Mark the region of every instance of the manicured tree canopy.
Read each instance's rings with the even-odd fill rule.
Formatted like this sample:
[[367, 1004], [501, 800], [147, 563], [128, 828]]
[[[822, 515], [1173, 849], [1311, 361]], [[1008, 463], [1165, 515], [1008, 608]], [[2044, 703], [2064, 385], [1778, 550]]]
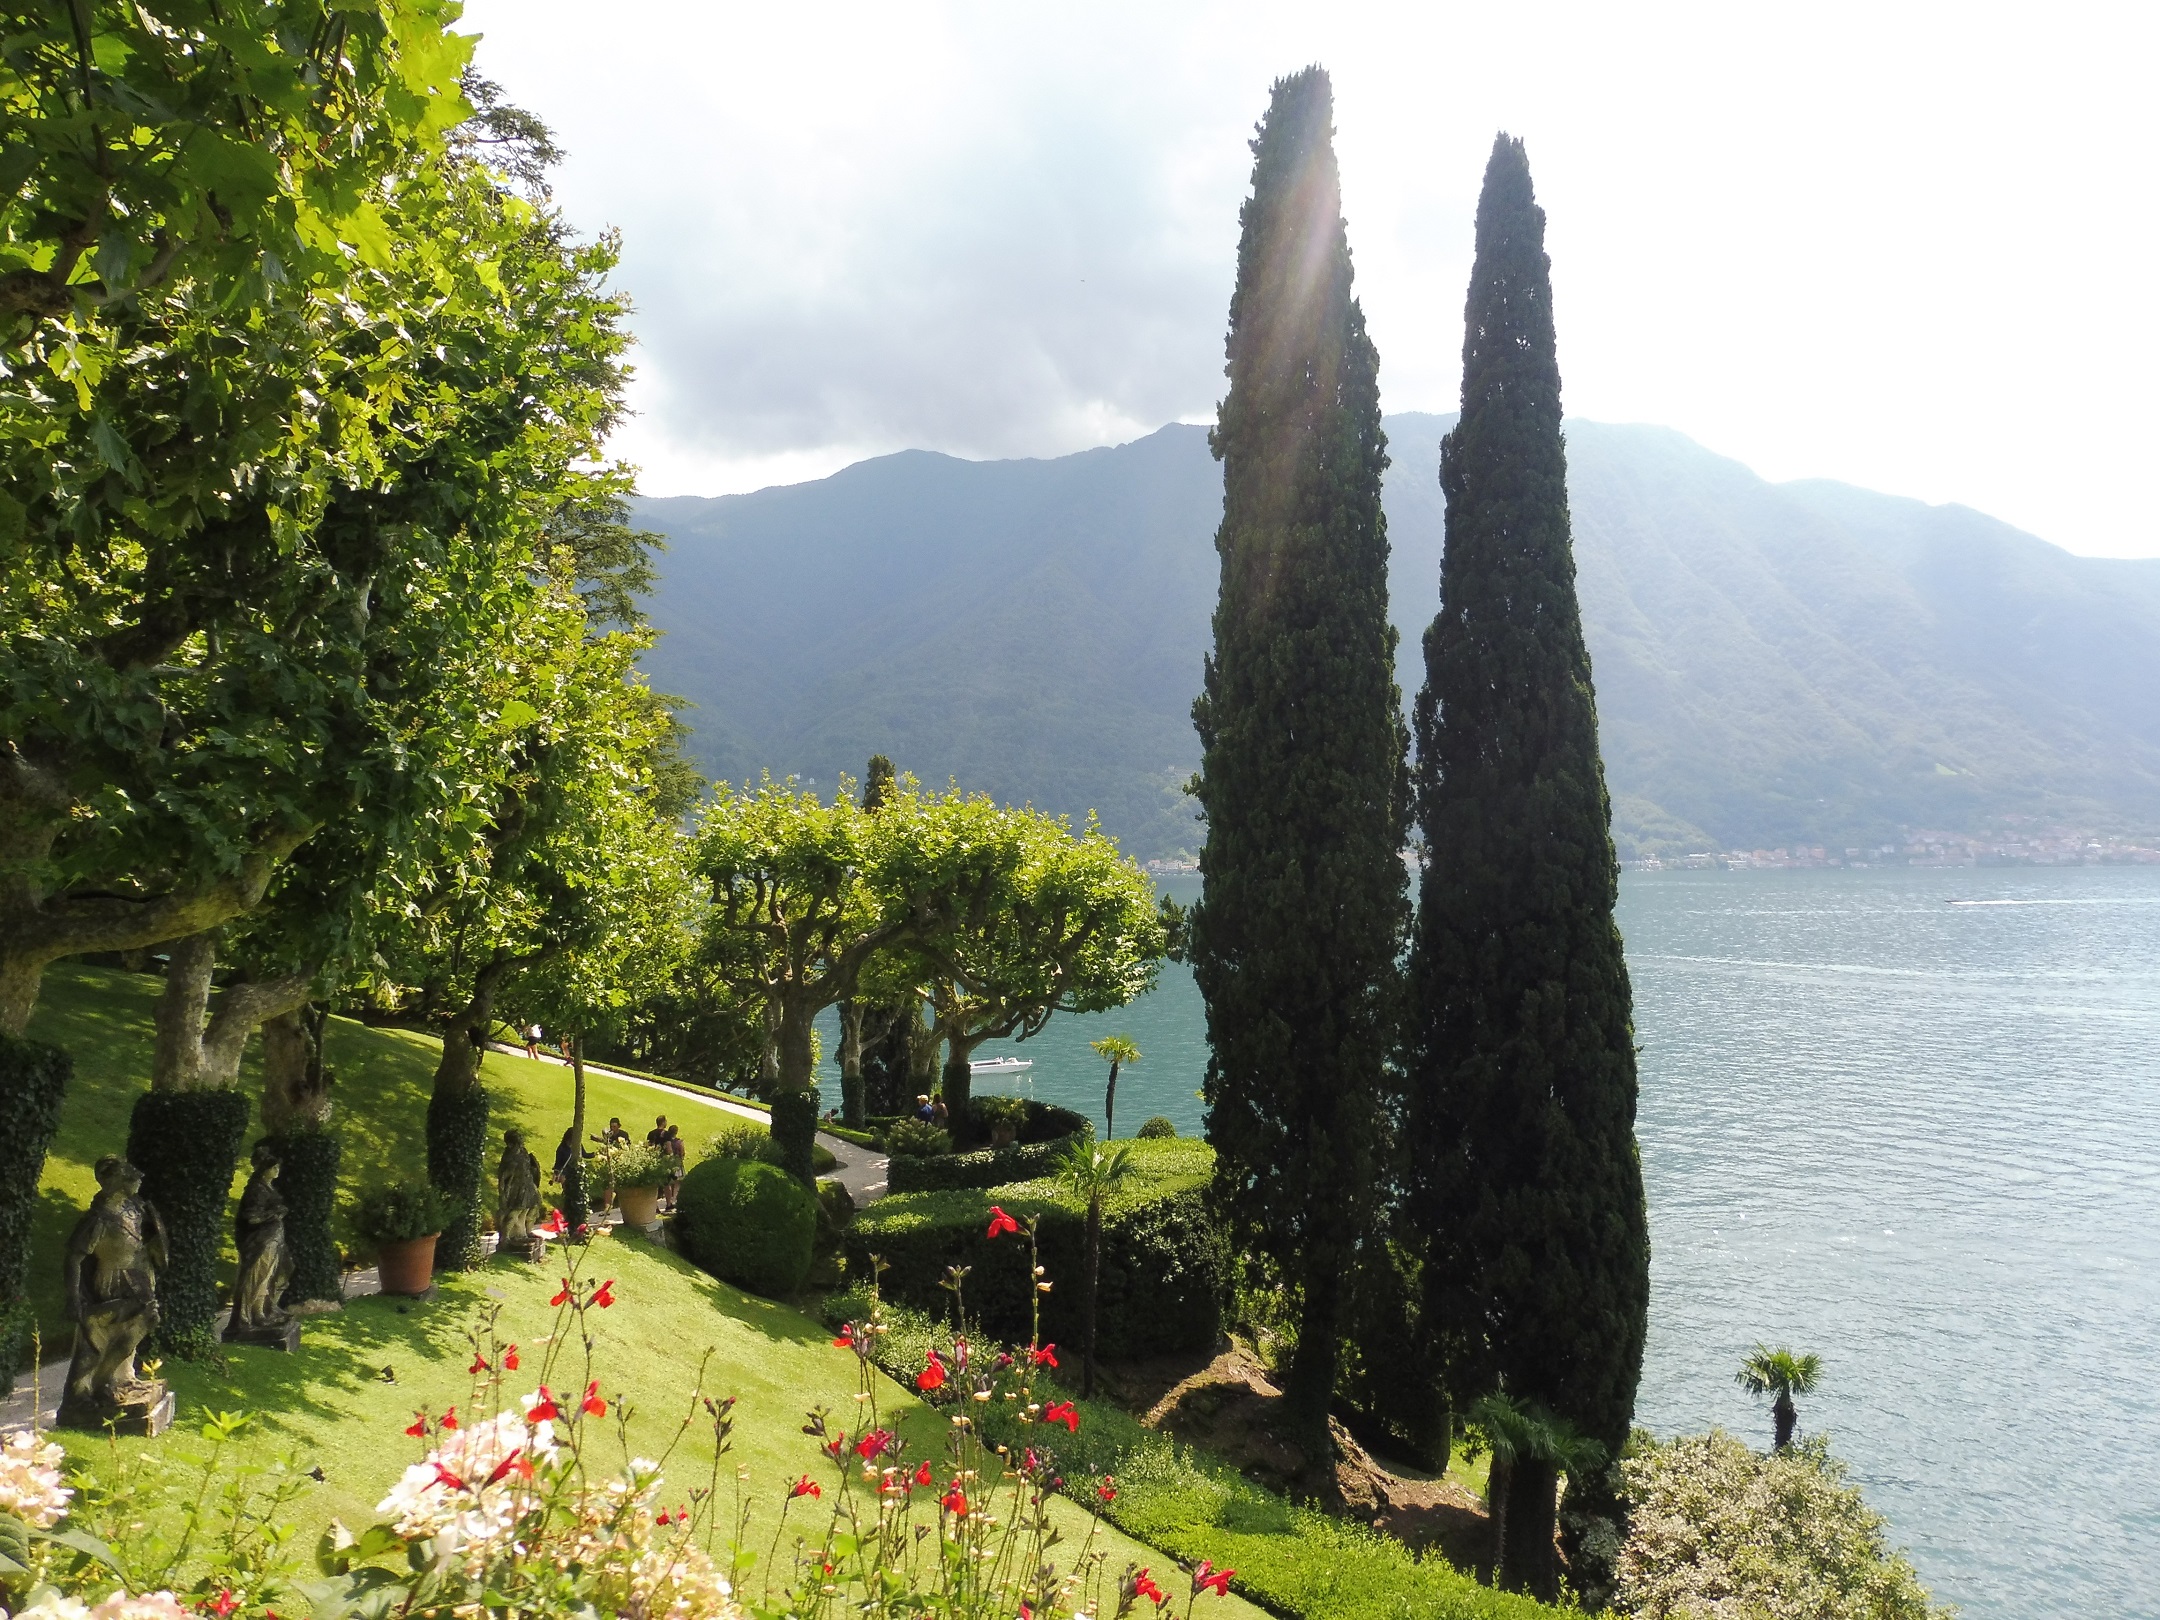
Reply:
[[1189, 953], [1206, 1003], [1211, 1052], [1205, 1092], [1223, 1202], [1248, 1243], [1277, 1262], [1301, 1292], [1303, 1322], [1287, 1391], [1298, 1423], [1321, 1437], [1335, 1376], [1340, 1282], [1363, 1224], [1379, 1093], [1387, 1066], [1395, 965], [1405, 923], [1403, 732], [1387, 609], [1387, 548], [1380, 496], [1386, 458], [1377, 391], [1377, 356], [1355, 299], [1331, 138], [1331, 84], [1314, 67], [1278, 82], [1256, 142], [1252, 195], [1245, 205], [1227, 349], [1230, 384], [1211, 443], [1225, 470], [1220, 593], [1196, 721], [1204, 751], [1197, 791], [1207, 826]]
[[1642, 1356], [1648, 1288], [1648, 1242], [1643, 1188], [1633, 1131], [1637, 1094], [1630, 986], [1613, 911], [1618, 886], [1590, 672], [1575, 589], [1548, 261], [1523, 144], [1501, 136], [1485, 173], [1468, 305], [1461, 421], [1443, 443], [1440, 475], [1448, 506], [1439, 613], [1426, 634], [1427, 685], [1417, 701], [1418, 805], [1426, 852], [1413, 957], [1409, 1117], [1413, 1223], [1433, 1244], [1426, 1270], [1428, 1326], [1457, 1350], [1465, 1394], [1503, 1378], [1509, 1394], [1537, 1402], [1617, 1454], [1628, 1433]]

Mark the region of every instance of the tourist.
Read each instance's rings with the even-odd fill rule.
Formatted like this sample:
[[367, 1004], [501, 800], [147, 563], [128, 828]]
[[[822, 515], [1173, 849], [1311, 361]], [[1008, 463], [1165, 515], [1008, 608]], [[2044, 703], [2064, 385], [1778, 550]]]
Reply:
[[676, 1206], [676, 1200], [685, 1175], [686, 1145], [677, 1127], [669, 1126], [663, 1146], [672, 1161], [673, 1168], [671, 1177], [664, 1191], [663, 1208], [672, 1213]]
[[934, 1101], [932, 1106], [931, 1123], [942, 1130], [949, 1125], [949, 1111], [941, 1093]]
[[540, 1024], [532, 1023], [525, 1032], [524, 1044], [526, 1053], [529, 1059], [537, 1060], [539, 1056], [538, 1047], [544, 1033]]
[[921, 1122], [932, 1123], [937, 1113], [928, 1094], [919, 1094], [916, 1100], [917, 1104], [914, 1117]]

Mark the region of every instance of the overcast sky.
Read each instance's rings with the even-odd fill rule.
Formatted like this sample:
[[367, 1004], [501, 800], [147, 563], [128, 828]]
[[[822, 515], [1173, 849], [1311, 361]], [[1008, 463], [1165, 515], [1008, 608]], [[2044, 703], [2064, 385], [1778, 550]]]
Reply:
[[623, 285], [638, 305], [637, 418], [616, 441], [652, 493], [720, 493], [819, 476], [865, 456], [917, 445], [971, 457], [1055, 455], [1213, 416], [1250, 133], [1274, 77], [1315, 60], [1332, 71], [1349, 237], [1390, 410], [1454, 407], [1476, 186], [1495, 130], [1525, 136], [1549, 230], [1567, 407], [1584, 418], [1668, 424], [1776, 479], [1818, 475], [1987, 511], [2079, 552], [2159, 556], [2160, 318], [2160, 5], [1862, 5], [1202, 4], [754, 5], [697, 0], [471, 0], [481, 68], [553, 125], [570, 151], [557, 194], [580, 227], [624, 232]]

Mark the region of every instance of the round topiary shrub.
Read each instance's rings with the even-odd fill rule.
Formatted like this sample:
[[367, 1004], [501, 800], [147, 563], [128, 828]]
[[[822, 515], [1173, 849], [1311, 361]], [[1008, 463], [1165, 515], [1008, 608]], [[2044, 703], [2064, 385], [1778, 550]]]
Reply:
[[885, 1135], [888, 1154], [897, 1157], [927, 1157], [950, 1153], [953, 1142], [949, 1133], [929, 1122], [910, 1118], [904, 1118], [895, 1122]]
[[677, 1248], [698, 1266], [728, 1282], [768, 1297], [783, 1297], [801, 1289], [810, 1268], [819, 1215], [818, 1196], [789, 1172], [755, 1159], [713, 1157], [689, 1170], [678, 1193], [673, 1232]]
[[1137, 1138], [1145, 1140], [1174, 1139], [1177, 1135], [1174, 1123], [1165, 1116], [1153, 1116], [1146, 1120], [1137, 1130]]

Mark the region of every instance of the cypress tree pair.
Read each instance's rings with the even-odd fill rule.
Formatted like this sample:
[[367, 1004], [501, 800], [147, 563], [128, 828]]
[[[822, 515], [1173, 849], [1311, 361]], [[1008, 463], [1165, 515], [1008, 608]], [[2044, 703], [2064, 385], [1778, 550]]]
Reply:
[[1207, 828], [1189, 950], [1208, 1015], [1208, 1137], [1218, 1151], [1218, 1193], [1243, 1242], [1273, 1260], [1300, 1296], [1301, 1323], [1286, 1390], [1291, 1417], [1320, 1465], [1336, 1372], [1345, 1276], [1364, 1231], [1407, 909], [1401, 849], [1407, 794], [1404, 733], [1389, 620], [1377, 358], [1355, 299], [1332, 140], [1332, 92], [1316, 66], [1278, 82], [1254, 145], [1253, 193], [1245, 205], [1227, 345], [1229, 387], [1210, 443], [1224, 467], [1220, 592], [1203, 692], [1193, 711], [1204, 750], [1197, 791]]
[[[1409, 1123], [1410, 1215], [1426, 1239], [1426, 1327], [1455, 1360], [1457, 1392], [1504, 1391], [1616, 1454], [1628, 1434], [1642, 1357], [1648, 1294], [1648, 1225], [1634, 1131], [1637, 1088], [1630, 985], [1613, 912], [1618, 887], [1591, 676], [1575, 590], [1548, 256], [1523, 145], [1502, 135], [1494, 146], [1481, 193], [1467, 312], [1461, 420], [1442, 444], [1440, 476], [1448, 507], [1440, 611], [1424, 638], [1428, 681], [1417, 702], [1417, 805], [1426, 850], [1411, 968]], [[1545, 1456], [1517, 1456], [1507, 1491], [1505, 1568], [1537, 1592], [1553, 1590], [1554, 1464]]]

